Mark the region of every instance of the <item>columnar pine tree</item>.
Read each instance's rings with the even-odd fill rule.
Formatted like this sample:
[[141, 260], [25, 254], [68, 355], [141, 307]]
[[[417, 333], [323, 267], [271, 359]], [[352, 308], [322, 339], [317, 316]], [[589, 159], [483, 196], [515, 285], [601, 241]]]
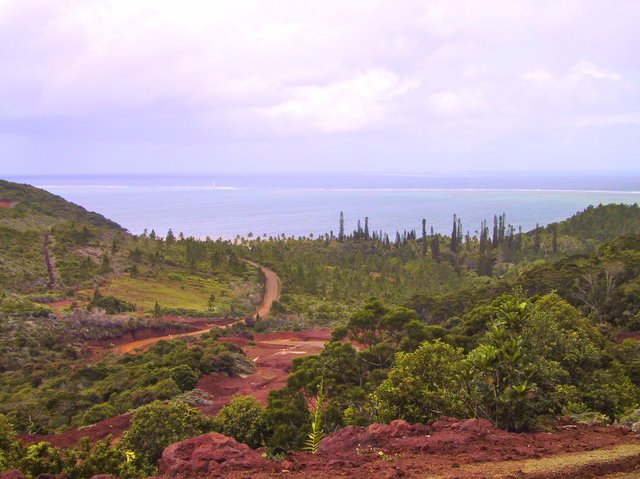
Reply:
[[499, 240], [498, 235], [498, 220], [496, 215], [494, 215], [493, 237], [492, 242], [492, 246], [494, 249], [498, 247]]
[[536, 254], [539, 254], [541, 246], [540, 229], [538, 222], [536, 225], [534, 236], [534, 250]]
[[340, 212], [339, 229], [338, 240], [341, 242], [345, 241], [344, 240], [344, 215], [342, 211]]
[[523, 227], [519, 226], [518, 231], [516, 245], [516, 249], [519, 253], [521, 251], [522, 247], [522, 228]]
[[426, 220], [424, 217], [422, 220], [422, 252], [423, 256], [426, 256], [428, 247], [427, 242]]
[[366, 240], [368, 240], [370, 239], [369, 226], [368, 221], [369, 223], [369, 218], [367, 217], [365, 217], [364, 228], [364, 236]]
[[558, 228], [556, 223], [552, 227], [552, 231], [553, 235], [552, 240], [552, 251], [554, 254], [558, 252]]
[[439, 258], [440, 254], [439, 239], [439, 235], [434, 234], [433, 227], [431, 229], [431, 239], [432, 237], [431, 245], [431, 249], [432, 259], [436, 260]]
[[455, 253], [457, 252], [457, 243], [458, 237], [457, 226], [458, 228], [457, 218], [456, 214], [454, 214], [453, 219], [453, 226], [451, 235], [450, 246], [451, 251]]

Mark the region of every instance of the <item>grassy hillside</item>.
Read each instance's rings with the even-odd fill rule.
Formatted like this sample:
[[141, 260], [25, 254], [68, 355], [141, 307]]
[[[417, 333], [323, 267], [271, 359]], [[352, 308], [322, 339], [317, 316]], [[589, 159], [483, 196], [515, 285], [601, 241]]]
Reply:
[[19, 230], [44, 230], [62, 222], [69, 221], [80, 223], [99, 228], [107, 228], [120, 231], [124, 231], [118, 224], [97, 213], [88, 211], [82, 207], [41, 189], [25, 184], [18, 184], [0, 179], [0, 199], [10, 201], [13, 206], [9, 208], [0, 207], [0, 225]]

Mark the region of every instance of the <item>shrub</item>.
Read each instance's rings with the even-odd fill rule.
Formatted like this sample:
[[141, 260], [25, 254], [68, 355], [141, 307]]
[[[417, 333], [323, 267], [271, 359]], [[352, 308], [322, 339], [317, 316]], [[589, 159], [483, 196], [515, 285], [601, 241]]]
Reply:
[[425, 342], [413, 353], [400, 352], [396, 356], [395, 364], [391, 369], [388, 376], [375, 391], [373, 397], [379, 420], [387, 422], [396, 419], [403, 419], [411, 423], [431, 421], [442, 415], [454, 415], [461, 410], [462, 404], [460, 393], [459, 379], [463, 357], [462, 350], [436, 340], [432, 342]]
[[93, 406], [84, 414], [82, 419], [84, 424], [94, 424], [105, 419], [115, 416], [117, 413], [114, 407], [108, 403], [101, 403]]
[[170, 444], [202, 434], [212, 429], [211, 421], [198, 410], [180, 402], [167, 402], [155, 401], [135, 411], [133, 416], [130, 429], [123, 435], [122, 443], [123, 447], [135, 453], [135, 465], [150, 473], [154, 472], [156, 462], [160, 457], [164, 449]]
[[190, 391], [195, 387], [198, 381], [198, 375], [194, 372], [192, 368], [184, 364], [174, 367], [171, 371], [171, 378], [178, 386], [182, 392]]
[[222, 434], [229, 436], [254, 448], [263, 445], [266, 431], [265, 411], [256, 399], [251, 396], [237, 396], [227, 405], [223, 407], [213, 421], [214, 429]]

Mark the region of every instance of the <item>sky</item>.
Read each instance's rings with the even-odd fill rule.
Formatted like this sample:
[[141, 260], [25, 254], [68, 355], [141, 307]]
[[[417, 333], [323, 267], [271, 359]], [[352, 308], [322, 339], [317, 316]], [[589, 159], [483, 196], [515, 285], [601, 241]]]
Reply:
[[0, 0], [0, 175], [55, 174], [210, 172], [224, 173], [283, 172], [344, 172], [579, 171], [640, 170], [640, 0], [269, 0], [172, 0]]

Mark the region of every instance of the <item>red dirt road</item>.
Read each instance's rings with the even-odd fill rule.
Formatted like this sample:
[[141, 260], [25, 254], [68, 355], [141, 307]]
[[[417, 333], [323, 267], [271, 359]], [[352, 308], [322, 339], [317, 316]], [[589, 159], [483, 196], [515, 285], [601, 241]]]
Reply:
[[[273, 302], [279, 300], [281, 289], [281, 281], [277, 274], [270, 269], [256, 263], [247, 260], [243, 260], [247, 263], [261, 269], [265, 277], [265, 281], [263, 297], [261, 302], [257, 308], [255, 315], [257, 316], [264, 317], [269, 315]], [[160, 336], [133, 341], [115, 347], [113, 351], [120, 354], [130, 353], [138, 349], [147, 348], [160, 341], [175, 339], [181, 337], [198, 336], [206, 333], [215, 328], [225, 328], [234, 322], [232, 322], [222, 325], [209, 326], [199, 330], [186, 333], [174, 334]]]

